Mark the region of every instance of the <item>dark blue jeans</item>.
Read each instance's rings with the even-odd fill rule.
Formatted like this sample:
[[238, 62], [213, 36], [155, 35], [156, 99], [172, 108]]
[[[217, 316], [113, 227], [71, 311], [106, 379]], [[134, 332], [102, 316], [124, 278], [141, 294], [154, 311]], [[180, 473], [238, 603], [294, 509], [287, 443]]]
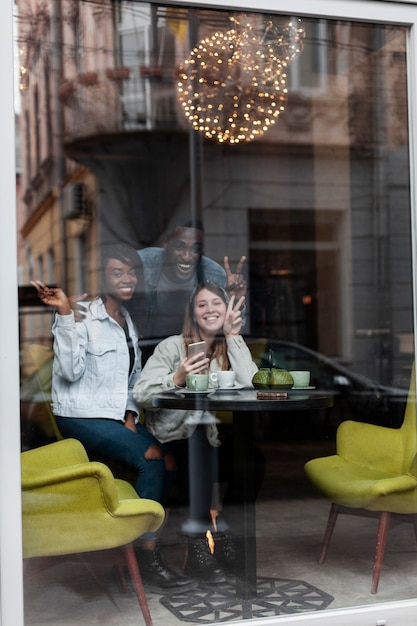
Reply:
[[175, 471], [166, 471], [164, 458], [156, 459], [145, 459], [145, 453], [151, 446], [156, 445], [164, 452], [164, 456], [170, 452], [150, 433], [140, 424], [136, 425], [137, 433], [135, 433], [124, 426], [122, 422], [114, 420], [101, 418], [82, 418], [62, 417], [56, 416], [57, 427], [65, 438], [71, 437], [79, 440], [88, 450], [133, 467], [137, 476], [135, 488], [140, 497], [155, 500], [163, 505], [175, 480]]

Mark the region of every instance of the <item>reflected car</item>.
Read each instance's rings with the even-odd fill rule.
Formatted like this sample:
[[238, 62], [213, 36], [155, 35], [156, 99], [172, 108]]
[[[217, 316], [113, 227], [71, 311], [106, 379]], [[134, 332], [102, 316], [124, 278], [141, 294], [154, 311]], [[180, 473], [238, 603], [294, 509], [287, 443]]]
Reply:
[[302, 345], [278, 339], [268, 339], [247, 336], [246, 340], [258, 367], [267, 367], [271, 365], [288, 370], [310, 370], [310, 385], [334, 395], [334, 405], [322, 418], [321, 423], [316, 425], [323, 435], [333, 436], [338, 425], [343, 421], [349, 419], [394, 428], [399, 428], [402, 424], [408, 393], [412, 362], [402, 378], [400, 387], [384, 385], [351, 370], [336, 361]]

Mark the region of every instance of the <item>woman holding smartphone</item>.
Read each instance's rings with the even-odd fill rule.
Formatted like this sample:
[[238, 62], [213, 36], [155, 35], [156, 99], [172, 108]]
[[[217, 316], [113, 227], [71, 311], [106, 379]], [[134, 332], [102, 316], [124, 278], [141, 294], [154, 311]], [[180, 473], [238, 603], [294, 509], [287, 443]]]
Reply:
[[[227, 292], [214, 282], [207, 281], [196, 286], [187, 306], [182, 334], [171, 336], [159, 343], [145, 365], [133, 391], [135, 398], [146, 411], [146, 427], [155, 437], [169, 448], [170, 443], [188, 438], [189, 464], [193, 471], [190, 481], [198, 481], [198, 485], [191, 485], [191, 514], [183, 529], [184, 534], [190, 535], [185, 573], [207, 582], [224, 581], [225, 574], [208, 547], [205, 537], [206, 531], [224, 533], [229, 528], [220, 519], [214, 524], [210, 513], [213, 493], [213, 483], [218, 482], [217, 459], [217, 449], [220, 444], [215, 416], [208, 412], [196, 410], [190, 411], [152, 408], [152, 397], [164, 391], [185, 388], [187, 375], [232, 369], [236, 372], [236, 385], [250, 387], [252, 378], [257, 369], [249, 350], [240, 333], [242, 325], [241, 309], [244, 303], [244, 296], [236, 301], [234, 295], [229, 299]], [[188, 345], [205, 341], [205, 351], [188, 355]]]

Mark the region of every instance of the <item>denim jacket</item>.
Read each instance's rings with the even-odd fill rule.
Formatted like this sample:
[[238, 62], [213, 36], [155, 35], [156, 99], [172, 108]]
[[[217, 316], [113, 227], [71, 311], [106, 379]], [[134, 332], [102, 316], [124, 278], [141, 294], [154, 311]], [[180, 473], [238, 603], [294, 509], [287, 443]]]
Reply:
[[[147, 307], [147, 318], [145, 332], [147, 336], [153, 336], [152, 323], [157, 313], [157, 294], [158, 284], [162, 273], [165, 257], [165, 249], [158, 247], [149, 247], [138, 251], [140, 257], [143, 265], [143, 269], [145, 286], [145, 295]], [[210, 279], [226, 289], [226, 272], [218, 263], [207, 257], [202, 256], [197, 268], [197, 275], [196, 284]]]
[[132, 391], [141, 371], [141, 353], [138, 343], [138, 336], [130, 316], [126, 310], [122, 310], [126, 320], [129, 334], [134, 348], [135, 356], [133, 368], [129, 376], [129, 351], [124, 330], [109, 316], [101, 299], [83, 303], [87, 310], [85, 319], [80, 322], [75, 322], [73, 313], [63, 316], [56, 314], [52, 330], [54, 337], [54, 355], [52, 389], [52, 407], [54, 414], [64, 417], [89, 418], [106, 418], [124, 421], [125, 411], [129, 410], [139, 413], [139, 408], [133, 397]]

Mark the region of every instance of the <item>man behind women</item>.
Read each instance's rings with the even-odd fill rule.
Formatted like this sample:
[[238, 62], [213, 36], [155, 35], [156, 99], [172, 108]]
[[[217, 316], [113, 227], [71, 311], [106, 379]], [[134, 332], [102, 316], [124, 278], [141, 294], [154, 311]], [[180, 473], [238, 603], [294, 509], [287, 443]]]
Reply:
[[237, 266], [235, 274], [231, 272], [228, 257], [224, 257], [224, 270], [218, 263], [203, 255], [203, 223], [199, 220], [189, 220], [175, 224], [165, 239], [164, 247], [149, 247], [138, 251], [143, 265], [147, 311], [147, 322], [141, 332], [147, 337], [166, 337], [181, 332], [185, 307], [192, 292], [198, 283], [209, 280], [217, 283], [238, 299], [246, 294], [246, 283], [241, 272], [246, 259], [243, 255]]
[[[139, 423], [139, 408], [132, 393], [141, 371], [141, 353], [136, 329], [125, 306], [131, 299], [137, 285], [140, 262], [136, 250], [123, 244], [115, 244], [104, 248], [102, 257], [101, 295], [90, 302], [84, 302], [84, 318], [76, 323], [68, 296], [59, 288], [49, 288], [40, 281], [33, 282], [41, 300], [46, 304], [57, 308], [52, 330], [54, 341], [54, 354], [52, 384], [52, 408], [59, 429], [64, 437], [73, 437], [81, 441], [88, 450], [133, 467], [136, 472], [136, 491], [143, 498], [153, 499], [163, 504], [175, 479], [175, 460], [153, 435]], [[149, 533], [141, 538], [140, 560], [142, 573], [145, 581], [164, 588], [180, 588], [192, 581], [167, 568], [161, 557], [154, 534]]]
[[[190, 296], [197, 284], [206, 280], [210, 280], [217, 283], [238, 299], [246, 294], [247, 286], [242, 271], [246, 258], [242, 256], [236, 268], [236, 273], [231, 272], [228, 256], [224, 256], [224, 269], [213, 260], [203, 255], [203, 223], [199, 220], [192, 219], [175, 223], [166, 237], [163, 247], [148, 247], [138, 251], [142, 267], [141, 276], [143, 280], [128, 307], [142, 338], [162, 338], [182, 332], [183, 313]], [[83, 318], [84, 308], [80, 300], [86, 298], [87, 294], [71, 297], [71, 305], [78, 321]], [[143, 348], [142, 357], [145, 363], [148, 356], [146, 344]]]
[[[196, 287], [187, 305], [182, 335], [173, 335], [159, 343], [145, 365], [133, 391], [135, 398], [146, 410], [146, 426], [153, 435], [168, 447], [175, 441], [187, 439], [190, 459], [190, 518], [183, 527], [183, 533], [188, 536], [188, 555], [185, 572], [196, 579], [207, 582], [218, 582], [225, 579], [225, 574], [215, 556], [210, 553], [205, 536], [207, 529], [214, 535], [218, 531], [226, 533], [228, 526], [218, 518], [214, 526], [211, 514], [211, 507], [214, 482], [218, 482], [217, 463], [217, 448], [220, 444], [215, 418], [210, 412], [161, 409], [152, 409], [152, 397], [164, 391], [184, 388], [187, 374], [201, 373], [206, 370], [215, 371], [232, 369], [236, 371], [236, 383], [243, 386], [251, 386], [251, 380], [257, 369], [249, 350], [241, 335], [243, 295], [237, 302], [234, 295], [230, 299], [225, 289], [210, 281], [206, 281]], [[187, 357], [188, 344], [202, 340], [206, 341], [206, 356], [199, 354]]]

